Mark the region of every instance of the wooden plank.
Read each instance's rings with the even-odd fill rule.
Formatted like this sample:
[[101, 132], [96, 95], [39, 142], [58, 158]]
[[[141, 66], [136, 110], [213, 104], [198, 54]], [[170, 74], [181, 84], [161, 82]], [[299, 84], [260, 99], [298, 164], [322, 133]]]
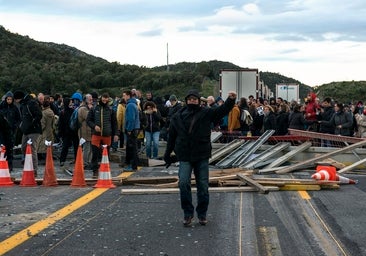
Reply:
[[256, 181], [252, 179], [245, 175], [241, 174], [237, 174], [237, 175], [239, 178], [240, 179], [255, 187], [259, 190], [260, 193], [266, 194], [270, 191], [264, 186], [263, 186]]
[[278, 189], [281, 191], [309, 191], [309, 190], [313, 191], [317, 191], [321, 189], [321, 186], [319, 185], [301, 185], [290, 184], [283, 186]]
[[344, 148], [338, 149], [328, 153], [315, 157], [311, 159], [306, 160], [282, 169], [282, 170], [275, 171], [277, 172], [275, 173], [282, 174], [287, 173], [292, 171], [301, 169], [310, 164], [312, 164], [317, 161], [331, 157], [331, 156], [339, 154], [345, 152], [350, 151], [356, 148], [366, 145], [366, 140], [362, 140], [364, 141], [361, 141], [351, 145]]
[[353, 170], [358, 166], [366, 162], [366, 158], [361, 160], [360, 160], [350, 165], [345, 167], [338, 171], [338, 173], [342, 173], [347, 172]]
[[[179, 193], [179, 189], [177, 188], [153, 189], [155, 188], [139, 189], [128, 189], [122, 188], [121, 190], [121, 194], [127, 195], [131, 195], [152, 194], [166, 194]], [[242, 186], [240, 187], [211, 187], [209, 188], [209, 192], [215, 192], [219, 193], [221, 192], [225, 193], [230, 192], [255, 192], [259, 191], [256, 188], [248, 186]], [[269, 186], [265, 188], [269, 191], [277, 191], [280, 189], [277, 187]], [[197, 192], [197, 188], [192, 188], [192, 192]]]
[[310, 147], [311, 147], [312, 143], [310, 142], [306, 142], [304, 143], [292, 150], [287, 153], [270, 164], [264, 169], [262, 169], [262, 171], [270, 168], [277, 167], [284, 163], [293, 157], [297, 154], [303, 151], [304, 151]]

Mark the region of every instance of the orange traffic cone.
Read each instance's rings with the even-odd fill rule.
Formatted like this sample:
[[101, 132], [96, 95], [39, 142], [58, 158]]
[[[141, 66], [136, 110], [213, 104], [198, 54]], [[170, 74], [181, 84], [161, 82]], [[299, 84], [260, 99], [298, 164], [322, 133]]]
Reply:
[[95, 184], [94, 188], [113, 188], [117, 187], [112, 183], [110, 168], [109, 162], [107, 149], [107, 145], [103, 145], [103, 151], [102, 158], [99, 170], [98, 180], [96, 186]]
[[7, 163], [5, 156], [4, 158], [5, 152], [5, 146], [1, 146], [0, 161], [0, 187], [5, 186], [13, 186], [14, 184], [12, 180], [11, 179], [9, 171], [8, 162]]
[[316, 169], [316, 173], [311, 176], [311, 178], [318, 180], [323, 180], [336, 181], [336, 168], [332, 166], [324, 166], [318, 165]]
[[83, 154], [82, 149], [82, 145], [85, 141], [84, 139], [80, 139], [80, 143], [78, 149], [75, 163], [73, 176], [71, 185], [69, 186], [74, 187], [86, 187], [87, 185], [85, 179], [84, 171]]
[[32, 158], [32, 154], [31, 145], [32, 143], [30, 139], [27, 143], [25, 158], [24, 162], [24, 166], [23, 170], [22, 179], [20, 183], [20, 186], [27, 187], [37, 186], [37, 184], [35, 178], [33, 165]]
[[45, 141], [45, 143], [47, 147], [46, 159], [44, 175], [43, 180], [42, 186], [57, 186], [58, 184], [55, 172], [53, 159], [52, 148], [52, 142], [50, 141]]
[[336, 175], [336, 180], [341, 182], [339, 183], [342, 184], [357, 184], [358, 182], [358, 180], [353, 180], [346, 177], [340, 175]]

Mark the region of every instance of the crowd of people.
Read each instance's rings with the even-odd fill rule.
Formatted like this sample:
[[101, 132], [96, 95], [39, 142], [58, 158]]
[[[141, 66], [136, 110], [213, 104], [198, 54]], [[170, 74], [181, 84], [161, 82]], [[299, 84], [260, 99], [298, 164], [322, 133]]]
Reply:
[[[227, 99], [212, 96], [202, 97], [197, 90], [190, 90], [182, 101], [174, 94], [163, 97], [154, 97], [152, 92], [146, 92], [144, 96], [138, 89], [124, 90], [121, 97], [112, 98], [107, 92], [99, 95], [95, 92], [83, 94], [78, 91], [69, 96], [63, 95], [28, 94], [18, 90], [13, 93], [9, 91], [4, 95], [0, 104], [0, 144], [5, 145], [10, 173], [13, 169], [13, 146], [21, 144], [23, 159], [27, 144], [31, 141], [33, 166], [36, 177], [38, 168], [38, 159], [45, 159], [46, 150], [45, 141], [62, 144], [59, 162], [60, 168], [64, 165], [71, 146], [73, 150], [73, 162], [75, 161], [80, 138], [86, 141], [83, 145], [83, 158], [86, 170], [91, 170], [94, 177], [98, 176], [99, 164], [101, 159], [102, 145], [108, 145], [108, 152], [123, 148], [126, 156], [123, 165], [125, 171], [136, 171], [139, 163], [139, 153], [144, 153], [149, 159], [157, 159], [164, 152], [159, 152], [159, 141], [164, 140], [168, 142], [163, 158], [167, 165], [179, 160], [179, 183], [181, 204], [184, 214], [183, 226], [190, 226], [194, 215], [191, 190], [191, 173], [195, 175], [197, 187], [197, 205], [196, 210], [200, 225], [206, 225], [207, 221], [206, 216], [209, 202], [208, 185], [208, 161], [211, 156], [211, 145], [210, 136], [212, 131], [220, 131], [228, 137], [233, 136], [259, 136], [268, 130], [274, 130], [276, 136], [287, 135], [289, 128], [346, 136], [366, 137], [366, 109], [361, 101], [347, 105], [327, 97], [321, 100], [313, 93], [309, 93], [303, 105], [295, 101], [289, 102], [281, 98], [269, 99], [256, 98], [251, 95], [247, 98], [243, 97], [238, 99], [235, 92], [230, 92]], [[331, 146], [330, 141], [323, 140], [321, 146]], [[76, 123], [70, 124], [76, 118]]]

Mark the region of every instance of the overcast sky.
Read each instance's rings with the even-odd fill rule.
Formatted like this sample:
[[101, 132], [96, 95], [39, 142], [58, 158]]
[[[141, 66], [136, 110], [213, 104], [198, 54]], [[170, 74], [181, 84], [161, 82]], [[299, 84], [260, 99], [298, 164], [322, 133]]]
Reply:
[[167, 61], [167, 43], [169, 47], [169, 63], [188, 62], [197, 62], [215, 60], [231, 62], [242, 67], [257, 68], [261, 71], [275, 72], [298, 80], [310, 86], [319, 85], [335, 81], [366, 80], [365, 64], [366, 60], [366, 2], [362, 0], [343, 1], [345, 0], [295, 0], [291, 1], [281, 0], [256, 0], [250, 1], [228, 0], [194, 0], [81, 0], [0, 0], [0, 24], [11, 32], [26, 35], [38, 41], [53, 42], [75, 47], [87, 53], [112, 61], [116, 61], [122, 64], [133, 64], [150, 67], [165, 65]]

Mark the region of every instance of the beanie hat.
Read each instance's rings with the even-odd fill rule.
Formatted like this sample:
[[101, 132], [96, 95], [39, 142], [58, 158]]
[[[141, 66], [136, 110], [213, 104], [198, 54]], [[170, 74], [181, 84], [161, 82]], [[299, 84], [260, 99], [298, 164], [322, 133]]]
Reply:
[[216, 99], [216, 103], [220, 101], [223, 101], [222, 97], [218, 96]]
[[170, 94], [169, 101], [177, 101], [177, 97], [173, 94], [171, 96]]
[[82, 97], [81, 93], [77, 92], [76, 92], [72, 95], [71, 99], [74, 99], [72, 100], [76, 99], [80, 101], [81, 102], [82, 101]]
[[192, 90], [189, 90], [185, 98], [186, 102], [189, 96], [193, 96], [199, 99], [200, 99], [200, 96], [198, 90], [194, 89], [190, 89]]
[[19, 92], [18, 90], [14, 92], [14, 99], [23, 99], [25, 96], [24, 92], [20, 91]]

